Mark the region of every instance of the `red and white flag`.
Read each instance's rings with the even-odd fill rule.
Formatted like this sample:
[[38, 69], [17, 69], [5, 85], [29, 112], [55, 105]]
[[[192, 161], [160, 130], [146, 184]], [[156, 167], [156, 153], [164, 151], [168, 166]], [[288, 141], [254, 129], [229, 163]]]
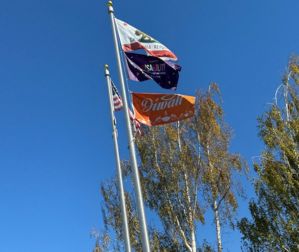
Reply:
[[167, 60], [177, 60], [176, 55], [172, 52], [164, 45], [150, 36], [130, 25], [125, 22], [115, 18], [115, 21], [117, 28], [122, 47], [125, 52], [134, 51], [134, 50], [143, 49], [150, 55], [161, 58]]
[[133, 114], [133, 113], [129, 108], [129, 111], [130, 119], [134, 126], [136, 133], [137, 131], [140, 135], [141, 133], [141, 126], [139, 122], [139, 120], [138, 122], [135, 116], [135, 114]]
[[[117, 111], [121, 110], [123, 107], [123, 103], [121, 97], [118, 92], [116, 87], [112, 81], [111, 79], [111, 84], [113, 99], [114, 110]], [[135, 132], [141, 133], [141, 126], [140, 124], [135, 117], [134, 113], [129, 109], [129, 114], [132, 125], [133, 124]]]
[[122, 99], [121, 98], [113, 82], [111, 81], [112, 92], [113, 100], [114, 110], [117, 111], [122, 109], [123, 105]]

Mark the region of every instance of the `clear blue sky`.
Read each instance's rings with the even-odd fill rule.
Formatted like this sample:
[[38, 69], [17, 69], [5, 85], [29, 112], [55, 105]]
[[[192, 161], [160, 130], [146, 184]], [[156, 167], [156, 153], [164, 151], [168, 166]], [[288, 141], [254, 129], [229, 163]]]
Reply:
[[[95, 241], [88, 236], [93, 227], [101, 228], [99, 184], [113, 174], [115, 169], [106, 84], [103, 74], [103, 65], [109, 63], [113, 77], [117, 80], [115, 55], [112, 40], [110, 19], [107, 13], [106, 1], [57, 0], [0, 1], [0, 217], [0, 252], [74, 252], [91, 251]], [[168, 46], [178, 57], [182, 70], [178, 89], [179, 93], [194, 94], [195, 90], [206, 88], [211, 81], [217, 82], [222, 90], [226, 120], [235, 131], [231, 149], [239, 152], [251, 163], [251, 157], [259, 154], [263, 147], [257, 136], [256, 119], [267, 107], [267, 103], [271, 102], [290, 55], [299, 52], [298, 0], [253, 0], [247, 1], [233, 0], [167, 1], [155, 0], [149, 1], [132, 0], [128, 1], [115, 1], [114, 5], [117, 17], [139, 28]], [[239, 233], [226, 231], [223, 235], [225, 251], [240, 251]], [[130, 83], [131, 90], [164, 92], [153, 81], [143, 83]], [[122, 116], [119, 120], [123, 159], [128, 157]], [[241, 202], [239, 216], [245, 215], [248, 203]], [[213, 242], [215, 233], [213, 229], [205, 238]], [[199, 239], [202, 235], [208, 227], [199, 230]]]

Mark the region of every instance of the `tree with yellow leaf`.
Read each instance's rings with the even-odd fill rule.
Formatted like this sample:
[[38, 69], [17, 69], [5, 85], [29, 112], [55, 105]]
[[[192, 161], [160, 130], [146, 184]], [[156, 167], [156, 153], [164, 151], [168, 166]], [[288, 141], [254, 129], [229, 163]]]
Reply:
[[260, 162], [254, 164], [258, 177], [255, 183], [255, 189], [258, 199], [250, 202], [249, 207], [251, 213], [252, 219], [243, 218], [238, 225], [243, 237], [244, 248], [250, 251], [299, 251], [299, 97], [298, 93], [299, 89], [299, 62], [297, 58], [292, 58], [289, 64], [287, 72], [282, 81], [282, 102], [280, 103], [278, 97], [279, 89], [276, 93], [275, 102], [267, 112], [258, 120], [259, 124], [260, 136], [265, 144], [265, 150], [262, 152]]
[[[201, 163], [201, 168], [203, 171], [203, 177], [204, 197], [213, 210], [216, 233], [218, 252], [222, 251], [221, 227], [222, 223], [232, 222], [232, 218], [238, 206], [236, 198], [236, 194], [242, 195], [242, 189], [239, 185], [235, 177], [236, 174], [247, 170], [245, 164], [239, 154], [231, 153], [229, 149], [231, 134], [231, 130], [224, 121], [223, 110], [221, 104], [221, 98], [217, 85], [212, 84], [207, 93], [198, 96], [198, 100], [199, 112], [194, 119], [194, 128], [196, 132], [199, 144], [199, 152]], [[217, 103], [217, 97], [219, 101]]]
[[[206, 205], [211, 206], [214, 216], [217, 238], [218, 252], [222, 251], [221, 234], [221, 225], [226, 221], [230, 221], [237, 207], [236, 193], [240, 191], [235, 180], [234, 171], [239, 172], [243, 171], [244, 166], [239, 155], [230, 152], [229, 147], [231, 134], [230, 130], [224, 122], [221, 104], [216, 101], [219, 96], [218, 87], [213, 83], [207, 92], [198, 94], [197, 101], [196, 114], [193, 118], [176, 123], [160, 126], [143, 128], [143, 134], [135, 138], [140, 158], [139, 169], [145, 205], [157, 215], [161, 224], [150, 228], [151, 247], [153, 251], [180, 251], [185, 252], [212, 251], [210, 246], [204, 243], [201, 251], [201, 245], [197, 244], [197, 235], [204, 238], [204, 234], [197, 234], [197, 227], [204, 222], [204, 209]], [[117, 237], [121, 238], [120, 211], [117, 193], [114, 189], [106, 185], [102, 190], [106, 211], [105, 215], [106, 223], [116, 231]], [[132, 245], [137, 251], [140, 246], [140, 240], [138, 236], [138, 223], [132, 223], [137, 219], [132, 207], [128, 207], [128, 213], [130, 221], [130, 235]], [[130, 173], [130, 168], [125, 173], [127, 177]], [[128, 201], [133, 202], [133, 198], [127, 197]], [[134, 205], [128, 202], [128, 206]]]

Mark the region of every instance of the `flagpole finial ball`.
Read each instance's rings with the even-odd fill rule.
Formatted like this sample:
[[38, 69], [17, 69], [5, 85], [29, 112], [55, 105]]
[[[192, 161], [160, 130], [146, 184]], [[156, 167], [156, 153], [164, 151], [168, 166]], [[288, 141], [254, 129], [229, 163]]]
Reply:
[[108, 1], [108, 3], [107, 4], [109, 8], [111, 6], [112, 8], [113, 5], [112, 1]]
[[104, 70], [105, 76], [109, 76], [109, 68], [108, 64], [105, 64], [104, 66]]

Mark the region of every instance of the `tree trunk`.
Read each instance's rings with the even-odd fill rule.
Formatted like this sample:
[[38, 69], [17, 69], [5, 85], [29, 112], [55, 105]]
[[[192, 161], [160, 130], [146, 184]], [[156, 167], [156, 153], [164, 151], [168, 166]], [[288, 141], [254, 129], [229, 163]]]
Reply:
[[216, 230], [217, 244], [218, 252], [222, 252], [222, 248], [221, 233], [220, 219], [219, 216], [218, 208], [216, 200], [214, 200], [213, 209], [215, 218]]
[[195, 233], [194, 228], [193, 226], [191, 233], [191, 238], [192, 242], [191, 240], [192, 244], [191, 243], [192, 246], [192, 252], [196, 252], [196, 244]]
[[188, 203], [188, 208], [187, 206], [188, 212], [188, 221], [190, 226], [191, 238], [191, 242], [192, 252], [196, 252], [196, 243], [195, 232], [193, 216], [193, 212], [191, 200], [190, 194], [189, 183], [188, 175], [187, 174], [185, 170], [184, 174], [185, 186], [186, 190], [186, 194]]
[[[172, 209], [174, 208], [173, 205], [170, 200], [167, 189], [165, 189], [165, 191], [168, 202], [170, 208], [169, 209], [170, 216], [173, 216], [175, 220], [175, 224], [185, 245], [189, 252], [196, 252], [196, 244], [195, 237], [194, 228], [192, 225], [191, 238], [191, 246], [187, 238], [179, 220], [178, 216], [176, 216], [175, 211]], [[152, 140], [154, 148], [154, 153], [156, 168], [158, 172], [159, 175], [161, 176], [162, 173], [159, 167], [158, 162], [158, 157], [156, 149], [154, 136], [153, 135]]]
[[[186, 169], [184, 172], [185, 187], [187, 200], [188, 204], [187, 208], [188, 212], [188, 217], [187, 215], [189, 226], [190, 224], [191, 240], [191, 246], [192, 252], [196, 252], [196, 247], [195, 228], [193, 216], [193, 212], [191, 199], [190, 192], [188, 175]], [[181, 142], [180, 137], [180, 125], [178, 121], [177, 123], [177, 128], [178, 140], [178, 144], [180, 152], [182, 152]]]

